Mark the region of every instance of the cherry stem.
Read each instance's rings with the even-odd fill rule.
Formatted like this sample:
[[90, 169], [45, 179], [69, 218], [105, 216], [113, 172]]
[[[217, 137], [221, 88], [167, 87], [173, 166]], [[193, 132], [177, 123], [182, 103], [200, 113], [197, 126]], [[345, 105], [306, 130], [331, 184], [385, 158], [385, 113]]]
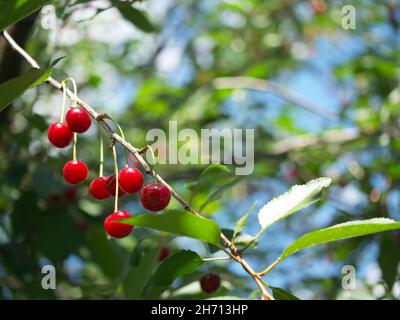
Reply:
[[[117, 121], [116, 121], [112, 118], [108, 116], [108, 120], [109, 118], [117, 127], [123, 140], [126, 141], [124, 133], [122, 128], [118, 123]], [[125, 164], [127, 168], [129, 166], [128, 157], [128, 152], [126, 148], [124, 148], [124, 154]]]
[[64, 117], [65, 107], [66, 103], [67, 95], [66, 85], [64, 81], [61, 82], [63, 93], [63, 100], [61, 112], [60, 121], [62, 124], [64, 121]]
[[[155, 171], [156, 169], [156, 164], [157, 164], [155, 155], [153, 150], [151, 146], [152, 145], [148, 145], [147, 147], [150, 152], [153, 164], [152, 166], [152, 170]], [[156, 177], [154, 175], [154, 180], [156, 184], [158, 182]]]
[[104, 154], [103, 139], [102, 133], [100, 125], [98, 125], [99, 136], [100, 146], [100, 158], [99, 173], [99, 177], [103, 177], [104, 158]]
[[73, 90], [74, 94], [73, 98], [71, 100], [71, 107], [76, 107], [77, 105], [77, 86], [75, 81], [72, 77], [68, 77], [61, 82], [63, 93], [63, 101], [60, 119], [60, 122], [64, 123], [64, 116], [66, 103], [67, 97], [67, 85], [69, 81], [72, 82], [73, 86]]
[[77, 141], [77, 133], [74, 133], [73, 146], [73, 160], [76, 161], [77, 159], [77, 147], [76, 149]]
[[[124, 147], [124, 154], [125, 164], [127, 168], [129, 166], [128, 157], [128, 153], [126, 149]], [[121, 136], [125, 141], [125, 136], [123, 130], [119, 124], [115, 121], [113, 120], [118, 128], [119, 131], [121, 135]]]
[[76, 107], [77, 105], [77, 86], [76, 81], [71, 77], [69, 77], [64, 80], [67, 84], [69, 80], [72, 83], [73, 87], [73, 91], [74, 95], [72, 99], [71, 100], [71, 107]]
[[118, 205], [119, 191], [118, 172], [118, 166], [117, 159], [116, 148], [114, 144], [112, 148], [114, 165], [116, 183], [115, 196], [114, 208], [114, 212], [117, 212], [118, 210]]

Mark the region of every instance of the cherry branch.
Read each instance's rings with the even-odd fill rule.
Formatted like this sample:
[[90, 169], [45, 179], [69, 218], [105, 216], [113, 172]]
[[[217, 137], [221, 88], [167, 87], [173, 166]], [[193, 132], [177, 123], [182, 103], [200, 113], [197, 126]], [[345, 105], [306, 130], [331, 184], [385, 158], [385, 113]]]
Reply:
[[[123, 138], [115, 132], [109, 124], [105, 120], [110, 118], [107, 114], [100, 114], [92, 107], [78, 96], [74, 94], [71, 90], [67, 89], [66, 94], [84, 109], [97, 121], [99, 125], [110, 138], [113, 143], [117, 142], [124, 148], [130, 152], [137, 160], [140, 165], [146, 173], [156, 179], [158, 182], [163, 184], [170, 190], [171, 194], [185, 210], [200, 217], [204, 218], [198, 211], [193, 208], [157, 173], [150, 166], [145, 159], [141, 156], [142, 150], [133, 146]], [[260, 276], [246, 261], [241, 255], [235, 244], [230, 241], [222, 232], [220, 236], [225, 245], [229, 250], [224, 249], [224, 252], [235, 261], [239, 263], [246, 272], [250, 275], [257, 285], [261, 292], [263, 300], [273, 300], [273, 298], [266, 289]], [[3, 35], [13, 49], [19, 53], [33, 68], [40, 69], [39, 65], [23, 48], [19, 46], [9, 34], [4, 29]], [[50, 76], [46, 81], [48, 84], [61, 91], [63, 90], [62, 84], [58, 81]]]
[[291, 91], [284, 87], [276, 83], [266, 80], [243, 76], [238, 76], [236, 77], [221, 77], [213, 80], [213, 86], [217, 89], [248, 89], [268, 92], [285, 100], [299, 107], [312, 112], [328, 120], [338, 120], [338, 115], [325, 107], [323, 108], [312, 101]]

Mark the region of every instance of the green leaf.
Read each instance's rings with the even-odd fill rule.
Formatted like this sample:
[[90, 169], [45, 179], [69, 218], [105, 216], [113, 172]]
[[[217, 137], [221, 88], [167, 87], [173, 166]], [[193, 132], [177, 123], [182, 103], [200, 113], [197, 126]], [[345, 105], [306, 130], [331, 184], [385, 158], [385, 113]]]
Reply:
[[380, 251], [378, 261], [379, 261], [379, 265], [382, 271], [382, 275], [383, 279], [386, 283], [389, 288], [392, 288], [394, 284], [398, 278], [400, 274], [398, 268], [400, 261], [400, 251], [398, 247], [397, 239], [389, 234], [386, 235], [381, 238]]
[[145, 32], [154, 32], [156, 29], [146, 16], [145, 13], [140, 10], [133, 7], [128, 3], [122, 3], [118, 1], [112, 1], [114, 5], [119, 11], [124, 18], [125, 19], [131, 23], [136, 27], [142, 31]]
[[253, 211], [255, 207], [257, 202], [255, 202], [250, 208], [245, 215], [241, 218], [239, 220], [236, 225], [232, 239], [233, 242], [234, 240], [238, 234], [239, 234], [246, 224], [248, 217], [252, 211]]
[[109, 278], [114, 279], [120, 276], [123, 270], [123, 257], [119, 247], [118, 247], [111, 241], [107, 240], [103, 229], [99, 227], [95, 226], [91, 226], [87, 235], [87, 239], [88, 245], [91, 255], [93, 259], [100, 267], [103, 271]]
[[59, 57], [53, 60], [49, 63], [49, 67], [52, 68], [67, 56], [62, 56], [60, 57]]
[[128, 273], [124, 279], [123, 283], [123, 287], [124, 297], [127, 299], [139, 299], [142, 297], [143, 291], [147, 282], [152, 275], [157, 265], [158, 257], [159, 259], [160, 247], [147, 248], [140, 243], [134, 252], [135, 261], [131, 261], [133, 265], [132, 269]]
[[212, 177], [216, 175], [218, 175], [222, 173], [229, 173], [231, 172], [229, 168], [227, 166], [219, 164], [211, 164], [205, 169], [203, 171], [200, 176], [200, 178], [209, 177], [211, 176]]
[[332, 226], [331, 227], [311, 232], [303, 236], [296, 240], [284, 250], [281, 256], [281, 260], [296, 252], [309, 247], [324, 243], [366, 235], [391, 230], [400, 229], [400, 222], [385, 218], [373, 218], [373, 219], [348, 222]]
[[300, 300], [299, 298], [288, 291], [281, 288], [275, 287], [271, 287], [273, 295], [273, 297], [277, 300]]
[[0, 31], [6, 28], [6, 27], [15, 23], [32, 13], [36, 11], [46, 4], [52, 1], [48, 0], [0, 0]]
[[207, 191], [211, 188], [210, 184], [217, 185], [226, 185], [230, 180], [226, 178], [231, 178], [233, 175], [229, 168], [227, 166], [219, 164], [211, 164], [204, 169], [200, 175], [197, 181], [192, 182], [185, 185], [189, 190], [194, 191]]
[[295, 185], [287, 192], [273, 199], [260, 209], [258, 216], [259, 222], [263, 230], [264, 230], [276, 222], [296, 212], [316, 201], [314, 197], [324, 188], [329, 186], [331, 182], [330, 178], [321, 177], [323, 178], [314, 179], [303, 185]]
[[151, 281], [152, 285], [160, 287], [168, 287], [173, 283], [175, 279], [191, 273], [200, 267], [204, 262], [199, 255], [195, 252], [188, 250], [182, 250], [166, 258], [160, 265]]
[[49, 77], [51, 69], [33, 69], [33, 68], [24, 74], [15, 78], [9, 80], [0, 84], [0, 112], [10, 105], [13, 101], [24, 93], [28, 89], [35, 86], [39, 85]]
[[148, 213], [135, 216], [131, 218], [122, 220], [124, 223], [137, 226], [147, 227], [158, 230], [174, 234], [185, 236], [207, 242], [212, 244], [219, 245], [219, 238], [221, 231], [217, 224], [211, 220], [199, 217], [193, 214], [186, 212], [185, 211], [175, 211], [170, 211], [160, 214], [148, 214]]

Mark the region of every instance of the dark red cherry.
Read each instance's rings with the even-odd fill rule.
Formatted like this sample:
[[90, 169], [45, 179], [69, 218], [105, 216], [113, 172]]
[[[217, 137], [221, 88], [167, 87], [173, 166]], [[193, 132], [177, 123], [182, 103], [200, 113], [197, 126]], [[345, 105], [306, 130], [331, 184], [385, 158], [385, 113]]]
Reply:
[[168, 205], [171, 198], [171, 194], [169, 189], [165, 185], [161, 184], [149, 184], [142, 189], [140, 199], [143, 207], [151, 211], [159, 211], [163, 209]]
[[101, 200], [109, 198], [111, 195], [108, 190], [107, 187], [107, 177], [102, 176], [95, 179], [90, 183], [89, 187], [89, 191], [92, 196], [96, 199]]
[[118, 178], [119, 180], [119, 186], [127, 193], [135, 193], [139, 191], [142, 187], [144, 182], [144, 179], [142, 174], [137, 168], [133, 167], [127, 167], [120, 171]]
[[83, 133], [88, 130], [91, 124], [91, 119], [87, 111], [80, 107], [72, 107], [67, 111], [66, 116], [66, 121], [68, 126], [71, 130], [72, 131], [78, 133]]
[[[116, 185], [116, 179], [114, 174], [108, 177], [107, 176], [107, 181], [106, 183], [107, 189], [110, 194], [115, 197]], [[126, 193], [121, 187], [120, 185], [118, 188], [118, 197], [124, 196]]]
[[115, 238], [122, 238], [127, 236], [132, 232], [134, 227], [131, 225], [126, 224], [117, 222], [119, 220], [129, 218], [132, 216], [125, 210], [120, 210], [110, 215], [105, 219], [104, 223], [104, 227], [107, 234]]
[[64, 165], [63, 172], [64, 179], [69, 183], [74, 185], [75, 184], [81, 183], [85, 181], [87, 179], [88, 175], [88, 168], [84, 162], [76, 160], [71, 160]]
[[160, 251], [159, 260], [161, 262], [171, 254], [171, 251], [169, 247], [162, 247]]
[[212, 293], [218, 290], [219, 286], [220, 286], [221, 280], [219, 275], [215, 273], [208, 273], [202, 277], [200, 281], [201, 289], [202, 287], [203, 292], [208, 293]]
[[73, 138], [73, 133], [70, 129], [65, 123], [58, 122], [53, 124], [48, 128], [48, 138], [51, 143], [56, 147], [60, 148], [64, 148], [68, 146], [71, 142]]

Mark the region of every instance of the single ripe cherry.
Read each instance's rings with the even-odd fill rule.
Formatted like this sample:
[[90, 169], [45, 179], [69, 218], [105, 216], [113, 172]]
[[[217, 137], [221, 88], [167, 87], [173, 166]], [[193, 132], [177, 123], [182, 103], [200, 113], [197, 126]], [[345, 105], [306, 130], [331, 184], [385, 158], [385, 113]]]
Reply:
[[219, 286], [220, 286], [221, 280], [219, 275], [215, 273], [207, 273], [207, 274], [203, 276], [200, 280], [200, 285], [203, 291], [204, 292], [210, 294], [208, 293], [212, 293], [218, 290]]
[[120, 172], [118, 176], [119, 186], [127, 193], [135, 193], [139, 191], [142, 187], [144, 182], [144, 179], [142, 174], [137, 168], [133, 167], [127, 167], [120, 171]]
[[51, 124], [48, 130], [48, 138], [51, 143], [56, 147], [60, 148], [64, 148], [68, 146], [72, 140], [73, 138], [73, 133], [70, 129], [65, 123], [58, 122]]
[[66, 116], [66, 121], [68, 125], [69, 128], [74, 132], [79, 133], [83, 133], [88, 130], [91, 124], [91, 119], [87, 111], [80, 107], [72, 107], [67, 111]]
[[102, 176], [95, 179], [90, 183], [89, 187], [89, 191], [90, 193], [95, 199], [102, 200], [109, 198], [111, 195], [108, 190], [107, 187], [107, 177]]
[[171, 254], [171, 251], [169, 247], [162, 247], [160, 251], [159, 260], [161, 262]]
[[130, 218], [131, 216], [128, 212], [124, 210], [120, 210], [110, 215], [105, 219], [104, 223], [104, 227], [107, 234], [115, 238], [122, 238], [127, 236], [132, 232], [134, 227], [131, 225], [126, 224], [117, 222], [116, 221], [123, 219]]
[[81, 183], [85, 181], [87, 179], [88, 175], [88, 168], [84, 162], [76, 160], [71, 160], [64, 165], [63, 172], [64, 179], [69, 183], [74, 185], [75, 184]]
[[151, 211], [159, 211], [167, 207], [171, 198], [171, 194], [169, 189], [165, 185], [161, 184], [149, 184], [142, 189], [140, 199], [143, 207]]

